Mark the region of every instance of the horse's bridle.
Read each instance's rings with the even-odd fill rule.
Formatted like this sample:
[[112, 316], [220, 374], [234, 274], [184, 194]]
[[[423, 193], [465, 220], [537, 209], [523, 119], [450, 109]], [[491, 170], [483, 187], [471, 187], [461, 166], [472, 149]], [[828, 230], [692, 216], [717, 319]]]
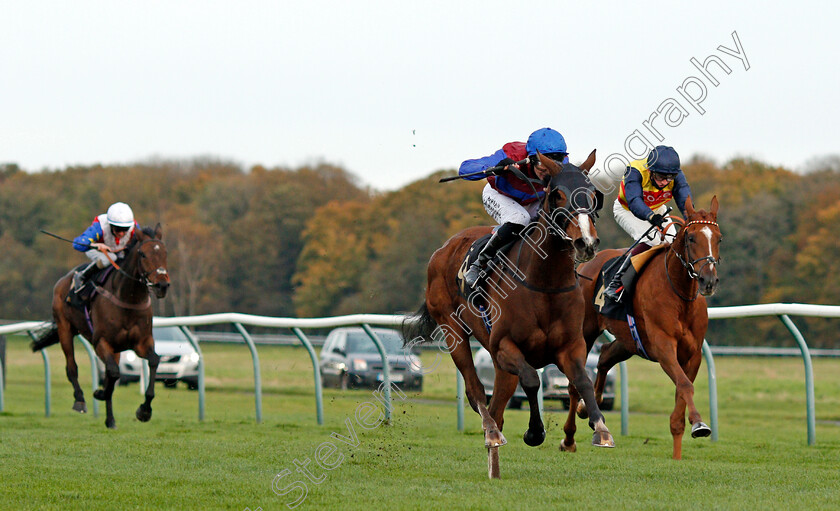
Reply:
[[[159, 267], [151, 272], [145, 272], [142, 268], [142, 264], [138, 264], [140, 279], [134, 276], [129, 274], [113, 261], [112, 260], [112, 265], [124, 276], [134, 281], [145, 285], [151, 288], [158, 284], [156, 284], [151, 282], [148, 277], [153, 272], [160, 274], [167, 273], [166, 268]], [[140, 250], [145, 243], [154, 242], [160, 242], [160, 239], [148, 239], [141, 242], [137, 247], [138, 255], [141, 259], [147, 256]]]
[[[720, 264], [720, 258], [715, 259], [710, 255], [696, 259], [688, 263], [688, 245], [684, 243], [685, 247], [685, 258], [676, 252], [674, 252], [676, 256], [686, 269], [691, 279], [696, 279], [699, 275], [699, 270], [701, 270], [708, 264]], [[693, 224], [703, 224], [715, 226], [719, 228], [719, 226], [715, 221], [701, 220], [697, 220], [686, 223], [684, 229]], [[705, 261], [698, 271], [695, 267], [696, 263]]]
[[[688, 244], [684, 242], [685, 257], [673, 249], [673, 243], [669, 250], [673, 252], [687, 272], [690, 278], [694, 281], [699, 275], [699, 271], [703, 269], [706, 265], [715, 264], [720, 264], [720, 256], [716, 259], [710, 255], [695, 259], [689, 263], [688, 248]], [[697, 292], [693, 298], [686, 298], [681, 295], [672, 282], [670, 277], [666, 256], [665, 261], [666, 276], [671, 287], [680, 298], [687, 301], [695, 301], [699, 293], [700, 289], [698, 288]], [[719, 226], [716, 222], [707, 220], [694, 220], [683, 225], [682, 228], [684, 229], [693, 224], [703, 224], [715, 226], [719, 228]], [[701, 261], [705, 261], [703, 265], [698, 269], [694, 266]], [[674, 217], [671, 217], [673, 220], [680, 220]]]
[[[587, 207], [579, 207], [572, 210], [567, 206], [573, 199], [573, 194], [567, 187], [560, 185], [552, 187], [545, 193], [541, 199], [540, 209], [544, 209], [550, 195], [556, 191], [561, 191], [566, 195], [567, 201], [567, 205], [560, 208], [553, 209], [548, 213], [552, 220], [560, 229], [559, 235], [565, 240], [570, 242], [574, 240], [566, 233], [570, 221], [576, 216], [584, 214], [590, 216], [594, 214], [597, 218], [597, 213], [601, 208], [603, 201], [601, 193], [596, 187], [587, 188], [587, 190], [595, 193], [594, 203]], [[563, 215], [564, 220], [561, 225], [555, 223], [555, 215], [559, 213]], [[551, 180], [548, 185], [551, 186]], [[593, 223], [596, 220], [592, 219]]]

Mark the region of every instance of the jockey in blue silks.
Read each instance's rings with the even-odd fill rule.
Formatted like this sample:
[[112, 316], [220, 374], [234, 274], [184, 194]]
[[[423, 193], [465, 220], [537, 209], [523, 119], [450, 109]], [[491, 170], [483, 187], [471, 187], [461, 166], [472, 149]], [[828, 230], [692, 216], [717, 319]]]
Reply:
[[125, 257], [124, 250], [133, 238], [135, 231], [138, 227], [134, 219], [133, 211], [126, 203], [118, 202], [111, 205], [106, 213], [97, 216], [89, 227], [80, 235], [74, 239], [73, 249], [82, 252], [93, 261], [81, 271], [74, 274], [72, 292], [78, 292], [84, 284], [97, 270], [109, 266], [113, 260], [118, 260]]
[[[549, 177], [548, 171], [535, 157], [537, 152], [556, 161], [560, 164], [569, 163], [566, 141], [560, 133], [550, 128], [543, 128], [533, 132], [529, 137], [527, 143], [517, 142], [510, 142], [492, 155], [476, 159], [464, 161], [459, 168], [459, 175], [463, 176], [502, 166], [501, 170], [492, 171], [490, 175], [477, 175], [464, 178], [471, 180], [487, 178], [488, 184], [483, 188], [482, 199], [486, 211], [499, 225], [490, 239], [464, 276], [465, 282], [473, 288], [487, 264], [495, 256], [499, 249], [512, 241], [539, 211], [539, 199], [545, 194], [545, 186]], [[518, 174], [511, 171], [511, 166], [517, 169], [529, 179], [524, 181]], [[515, 165], [527, 157], [531, 157], [528, 163]]]

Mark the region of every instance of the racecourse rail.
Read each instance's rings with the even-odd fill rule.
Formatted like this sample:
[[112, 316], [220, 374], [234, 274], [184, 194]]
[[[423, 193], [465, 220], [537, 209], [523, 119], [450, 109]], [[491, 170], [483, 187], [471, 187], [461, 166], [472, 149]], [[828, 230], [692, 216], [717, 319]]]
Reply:
[[[290, 329], [308, 351], [313, 367], [317, 424], [323, 424], [323, 410], [322, 387], [318, 361], [313, 345], [302, 330], [315, 328], [319, 329], [360, 325], [375, 345], [383, 361], [383, 389], [385, 399], [390, 402], [390, 373], [384, 347], [371, 325], [393, 327], [399, 327], [406, 317], [401, 315], [360, 314], [326, 318], [278, 318], [235, 313], [223, 313], [186, 317], [154, 317], [154, 326], [179, 326], [199, 355], [198, 404], [198, 419], [203, 421], [205, 414], [204, 360], [197, 337], [188, 327], [223, 324], [233, 325], [249, 348], [252, 356], [254, 372], [256, 421], [262, 422], [262, 396], [258, 354], [254, 340], [244, 326]], [[840, 318], [840, 306], [784, 303], [708, 308], [709, 319], [721, 319], [777, 316], [796, 341], [805, 366], [807, 445], [815, 445], [815, 411], [813, 374], [810, 351], [805, 340], [789, 316]], [[716, 375], [712, 351], [705, 339], [702, 348], [709, 376], [710, 418], [713, 441], [718, 439]], [[621, 395], [621, 427], [623, 436], [628, 434], [628, 414], [629, 402], [626, 365], [623, 361], [620, 365]], [[0, 326], [0, 335], [22, 332], [26, 332], [31, 336], [47, 323], [30, 321]], [[464, 429], [464, 389], [462, 376], [457, 372], [457, 424], [460, 431]], [[98, 372], [94, 350], [87, 340], [77, 336], [90, 357], [93, 389], [98, 388]], [[51, 389], [49, 359], [42, 349], [45, 372], [45, 414], [49, 417]], [[4, 388], [0, 383], [0, 412], [4, 411]], [[93, 400], [94, 415], [98, 415], [98, 402]], [[144, 360], [144, 380], [148, 378], [148, 368]], [[385, 407], [386, 418], [390, 419], [390, 407]], [[3, 368], [0, 364], [0, 382], [3, 381]], [[542, 388], [540, 387], [540, 407], [542, 412]], [[606, 338], [612, 341], [612, 336], [605, 331]], [[760, 348], [752, 354], [762, 354]]]

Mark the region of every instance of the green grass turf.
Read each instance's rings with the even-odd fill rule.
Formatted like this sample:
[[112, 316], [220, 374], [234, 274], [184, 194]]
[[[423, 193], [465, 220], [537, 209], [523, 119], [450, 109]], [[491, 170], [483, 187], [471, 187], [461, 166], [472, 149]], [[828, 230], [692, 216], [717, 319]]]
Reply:
[[[5, 412], [0, 414], [0, 509], [192, 509], [281, 510], [301, 494], [296, 490], [280, 496], [271, 489], [277, 475], [288, 469], [292, 473], [274, 484], [279, 491], [302, 479], [309, 492], [296, 509], [518, 509], [530, 507], [569, 509], [840, 509], [840, 362], [833, 359], [814, 359], [817, 421], [816, 446], [806, 445], [804, 365], [800, 359], [716, 358], [720, 429], [719, 442], [685, 436], [682, 461], [671, 460], [671, 439], [668, 426], [675, 388], [657, 365], [636, 358], [628, 361], [630, 411], [628, 436], [620, 436], [620, 413], [605, 414], [618, 446], [603, 450], [588, 445], [591, 434], [583, 421], [578, 421], [578, 453], [558, 452], [566, 412], [548, 411], [546, 443], [533, 449], [520, 440], [527, 426], [528, 411], [508, 410], [504, 429], [509, 444], [500, 449], [502, 480], [488, 481], [483, 437], [477, 415], [467, 409], [465, 434], [456, 430], [454, 366], [447, 356], [426, 379], [424, 392], [395, 401], [392, 422], [368, 430], [359, 426], [354, 413], [367, 402], [376, 403], [370, 391], [324, 390], [325, 425], [317, 426], [311, 364], [303, 348], [259, 346], [263, 385], [263, 423], [256, 424], [251, 357], [245, 345], [202, 344], [206, 359], [206, 420], [198, 422], [198, 394], [181, 386], [172, 390], [157, 384], [152, 421], [140, 424], [133, 413], [142, 400], [137, 383], [115, 390], [116, 432], [105, 429], [103, 404], [98, 417], [72, 412], [72, 390], [64, 375], [64, 361], [59, 347], [48, 348], [52, 371], [52, 417], [44, 417], [44, 380], [41, 356], [30, 352], [24, 338], [9, 337]], [[709, 422], [707, 369], [702, 365], [694, 397], [705, 420]], [[86, 352], [77, 346], [82, 383], [91, 412], [90, 372]], [[331, 442], [336, 452], [320, 451], [325, 463], [337, 465], [330, 471], [315, 466], [316, 449]], [[330, 435], [350, 436], [345, 420], [353, 423], [357, 446], [351, 447]], [[296, 472], [295, 460], [306, 461], [318, 485]], [[424, 352], [424, 363], [431, 365], [436, 352]]]

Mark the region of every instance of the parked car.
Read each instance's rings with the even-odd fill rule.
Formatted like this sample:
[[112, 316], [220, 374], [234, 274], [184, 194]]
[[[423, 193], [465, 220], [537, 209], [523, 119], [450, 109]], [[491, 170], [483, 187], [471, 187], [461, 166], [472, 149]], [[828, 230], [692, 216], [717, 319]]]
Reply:
[[[381, 357], [373, 341], [362, 328], [343, 327], [334, 329], [329, 333], [321, 350], [319, 363], [323, 386], [345, 389], [352, 388], [376, 388], [383, 382], [383, 367]], [[416, 353], [408, 352], [402, 348], [403, 341], [401, 335], [395, 330], [378, 328], [373, 330], [384, 346], [388, 361], [391, 381], [404, 390], [422, 390], [423, 374], [419, 358]]]
[[[166, 387], [176, 387], [178, 381], [182, 381], [192, 390], [198, 389], [198, 368], [199, 356], [179, 327], [156, 327], [152, 329], [155, 342], [155, 351], [160, 357], [160, 361], [156, 375], [156, 381], [162, 381]], [[128, 350], [121, 353], [119, 365], [120, 375], [119, 384], [123, 385], [140, 380], [143, 360], [136, 355], [134, 351]], [[100, 382], [104, 377], [104, 364], [99, 360]]]
[[[568, 409], [570, 400], [568, 392], [569, 379], [552, 363], [544, 368], [542, 375], [543, 400], [560, 400], [565, 408]], [[474, 362], [478, 377], [484, 386], [488, 401], [494, 389], [495, 368], [489, 352], [481, 347], [474, 356]], [[615, 390], [617, 377], [613, 368], [607, 375], [602, 403], [599, 407], [603, 410], [612, 410], [615, 402]], [[597, 369], [598, 353], [589, 352], [585, 367], [588, 375], [594, 384]], [[508, 403], [508, 408], [521, 408], [523, 401], [527, 401], [527, 397], [520, 384]]]

